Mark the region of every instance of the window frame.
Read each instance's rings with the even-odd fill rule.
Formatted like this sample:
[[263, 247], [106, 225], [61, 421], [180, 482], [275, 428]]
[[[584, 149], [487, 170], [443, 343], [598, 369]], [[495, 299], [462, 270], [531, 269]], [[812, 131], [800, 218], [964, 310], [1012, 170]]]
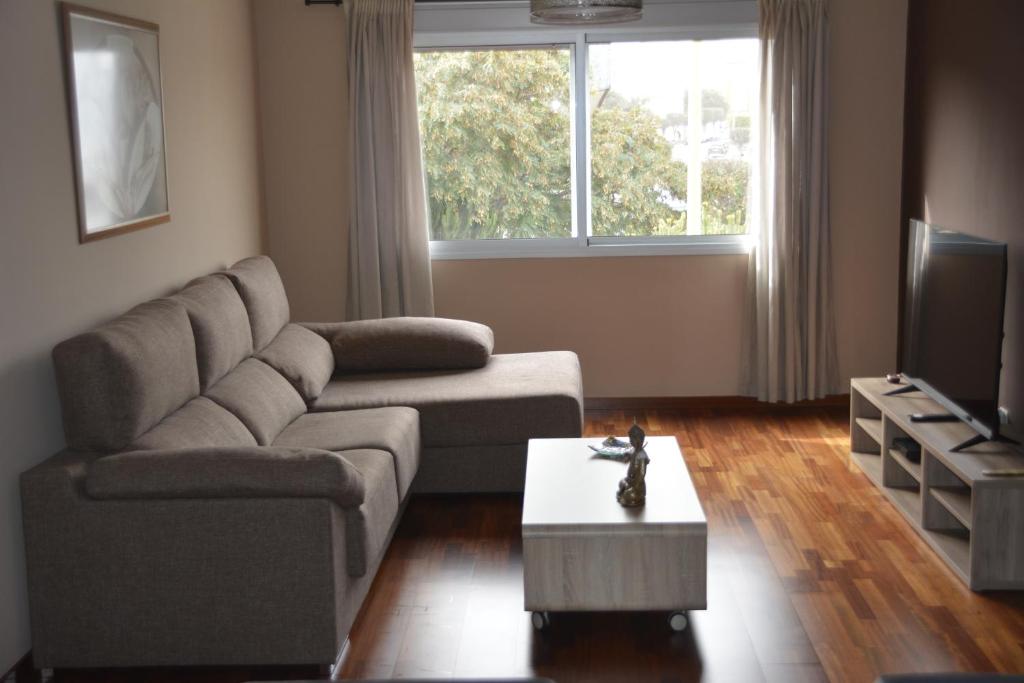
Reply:
[[[746, 254], [755, 242], [750, 233], [739, 235], [697, 235], [614, 237], [591, 235], [591, 190], [589, 84], [587, 79], [589, 68], [589, 45], [613, 42], [629, 42], [757, 38], [757, 23], [753, 21], [688, 26], [592, 27], [582, 30], [539, 28], [519, 28], [515, 30], [433, 31], [417, 32], [414, 36], [415, 51], [470, 49], [503, 49], [549, 47], [568, 48], [570, 52], [570, 122], [572, 209], [572, 237], [559, 238], [430, 240], [431, 260], [460, 260], [639, 256]], [[443, 7], [446, 3], [438, 3], [439, 10], [424, 10], [441, 13], [454, 11]], [[478, 22], [487, 15], [487, 11], [474, 13]]]

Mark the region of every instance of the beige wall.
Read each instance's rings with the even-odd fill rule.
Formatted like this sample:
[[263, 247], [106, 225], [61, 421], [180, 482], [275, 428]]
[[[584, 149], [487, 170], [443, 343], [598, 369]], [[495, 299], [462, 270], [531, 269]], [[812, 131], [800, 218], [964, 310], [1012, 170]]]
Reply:
[[[644, 258], [451, 261], [433, 263], [437, 314], [478, 320], [494, 326], [500, 352], [569, 347], [581, 356], [587, 396], [672, 396], [735, 395], [741, 392], [739, 368], [744, 300], [745, 256], [689, 256]], [[895, 366], [899, 203], [906, 0], [832, 0], [832, 184], [835, 274], [840, 367], [843, 377], [880, 373]], [[341, 55], [344, 51], [343, 15], [333, 8], [305, 9], [300, 0], [255, 0], [264, 115], [263, 137], [267, 166], [267, 201], [271, 254], [281, 262], [296, 308], [321, 316], [340, 310], [345, 261], [340, 247], [325, 248], [331, 239], [346, 243], [343, 201], [334, 181], [343, 177], [334, 156], [345, 150], [342, 114], [346, 99]], [[302, 183], [306, 172], [327, 177], [327, 187], [312, 188]], [[275, 168], [274, 149], [288, 168]], [[629, 325], [629, 331], [607, 329], [612, 325]], [[268, 115], [271, 101], [281, 114]]]
[[48, 0], [1, 0], [0, 5], [0, 315], [3, 322], [0, 349], [0, 487], [0, 673], [30, 648], [18, 489], [18, 474], [63, 446], [63, 436], [49, 351], [57, 341], [94, 325], [147, 298], [161, 295], [197, 276], [262, 250], [257, 116], [250, 5], [246, 0], [108, 0], [90, 5], [160, 23], [171, 212], [170, 224], [79, 246], [57, 4]]
[[734, 256], [635, 257], [434, 262], [436, 312], [439, 316], [477, 320], [493, 327], [498, 352], [573, 349], [581, 356], [586, 396], [698, 396], [740, 393], [739, 366], [743, 293], [746, 281], [746, 258]]
[[268, 250], [277, 263], [291, 300], [294, 320], [338, 320], [344, 318], [347, 253], [347, 73], [344, 11], [332, 5], [308, 7], [300, 0], [254, 0], [254, 20], [258, 55]]

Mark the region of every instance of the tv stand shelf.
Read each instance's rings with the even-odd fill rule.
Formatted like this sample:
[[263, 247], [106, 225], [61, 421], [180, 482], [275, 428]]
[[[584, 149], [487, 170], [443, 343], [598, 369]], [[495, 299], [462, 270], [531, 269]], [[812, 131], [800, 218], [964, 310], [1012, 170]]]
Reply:
[[[975, 433], [964, 422], [911, 422], [910, 414], [942, 412], [942, 406], [920, 391], [893, 396], [883, 395], [895, 387], [883, 379], [864, 378], [851, 380], [851, 461], [864, 473], [943, 560], [972, 590], [1024, 589], [1024, 477], [992, 477], [982, 474], [985, 469], [1024, 468], [1024, 454], [1010, 444], [989, 441], [961, 452], [949, 450]], [[921, 445], [921, 462], [913, 463], [892, 446], [895, 438], [910, 437]]]

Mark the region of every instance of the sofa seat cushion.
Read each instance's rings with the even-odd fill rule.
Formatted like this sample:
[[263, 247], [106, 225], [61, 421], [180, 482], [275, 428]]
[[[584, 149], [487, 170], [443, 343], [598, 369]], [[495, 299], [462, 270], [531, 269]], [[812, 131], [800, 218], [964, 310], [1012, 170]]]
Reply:
[[59, 344], [53, 354], [67, 443], [73, 450], [108, 452], [121, 450], [199, 393], [199, 385], [195, 343], [187, 312], [180, 302], [163, 299], [142, 304], [110, 322]]
[[253, 354], [253, 341], [247, 310], [231, 281], [223, 275], [216, 274], [196, 279], [173, 297], [184, 305], [188, 313], [195, 339], [201, 392], [205, 391], [246, 358]]
[[421, 439], [424, 447], [489, 445], [525, 443], [530, 438], [578, 437], [581, 433], [583, 404], [580, 365], [573, 352], [544, 352], [538, 353], [493, 355], [485, 367], [476, 370], [370, 374], [335, 376], [311, 407], [312, 411], [334, 411], [390, 406], [409, 406], [419, 410]]
[[222, 379], [205, 395], [209, 398], [235, 415], [251, 432], [261, 446], [270, 445], [285, 427], [306, 411], [306, 404], [292, 386], [275, 370], [258, 359], [249, 358]]
[[166, 418], [134, 442], [127, 450], [157, 450], [183, 448], [198, 448], [244, 446], [256, 446], [257, 442], [253, 435], [235, 415], [207, 398], [199, 396]]
[[285, 290], [276, 267], [268, 256], [257, 256], [245, 259], [237, 263], [224, 273], [233, 283], [246, 307], [251, 328], [254, 350], [260, 351], [273, 340], [290, 319], [290, 309]]
[[361, 470], [342, 455], [322, 450], [250, 447], [246, 448], [215, 448], [133, 451], [100, 458], [90, 464], [86, 477], [86, 493], [96, 499], [191, 499], [305, 497], [331, 499], [344, 508], [357, 508], [365, 503], [368, 495]]
[[256, 354], [256, 357], [265, 362], [284, 376], [307, 402], [317, 398], [332, 376], [334, 369], [334, 357], [329, 343], [318, 334], [296, 324], [287, 324], [272, 342]]
[[361, 410], [304, 414], [282, 431], [274, 442], [274, 446], [289, 447], [315, 448], [336, 451], [344, 451], [352, 449], [371, 449], [387, 451], [392, 455], [398, 495], [403, 500], [418, 470], [420, 458], [419, 416], [416, 410], [404, 406]]
[[361, 473], [365, 489], [364, 502], [357, 508], [345, 508], [346, 565], [349, 576], [360, 577], [366, 574], [369, 566], [385, 551], [392, 527], [397, 520], [400, 508], [392, 456], [387, 452], [368, 449], [342, 451], [341, 456]]

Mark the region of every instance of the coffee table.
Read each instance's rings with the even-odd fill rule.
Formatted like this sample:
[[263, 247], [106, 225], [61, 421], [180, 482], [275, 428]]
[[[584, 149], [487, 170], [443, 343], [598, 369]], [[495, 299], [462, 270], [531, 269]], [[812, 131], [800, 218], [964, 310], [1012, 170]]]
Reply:
[[549, 625], [549, 611], [668, 611], [670, 627], [679, 632], [687, 627], [686, 610], [706, 609], [707, 547], [707, 521], [675, 437], [648, 437], [647, 504], [639, 508], [623, 508], [616, 500], [617, 485], [627, 471], [624, 463], [596, 458], [586, 444], [599, 444], [602, 439], [531, 439], [529, 445], [522, 521], [525, 609], [532, 612], [533, 625], [540, 630]]

